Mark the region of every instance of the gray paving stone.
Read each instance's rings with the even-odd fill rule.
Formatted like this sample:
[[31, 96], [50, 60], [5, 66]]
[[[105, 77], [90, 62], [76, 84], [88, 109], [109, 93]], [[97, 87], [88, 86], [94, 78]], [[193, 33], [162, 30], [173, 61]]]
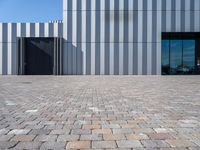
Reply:
[[99, 148], [116, 148], [117, 146], [115, 141], [92, 141], [92, 148], [96, 148], [94, 149]]
[[[54, 147], [56, 142], [63, 143], [69, 143], [68, 147], [77, 147], [73, 144], [80, 144], [77, 146], [89, 149], [94, 149], [91, 147], [93, 142], [98, 142], [99, 147], [102, 147], [102, 141], [106, 145], [112, 144], [106, 148], [95, 148], [98, 149], [115, 149], [122, 150], [126, 149], [141, 150], [200, 150], [200, 105], [199, 96], [200, 83], [199, 76], [117, 76], [64, 76], [60, 77], [52, 76], [6, 76], [0, 78], [0, 145], [5, 147], [0, 149], [22, 149], [25, 147], [35, 150], [43, 144], [43, 147]], [[123, 148], [117, 147], [121, 140], [121, 146], [126, 146], [130, 144], [134, 141], [138, 141], [145, 147]], [[11, 140], [14, 136], [19, 140], [18, 144]], [[30, 142], [21, 142], [26, 139]], [[32, 84], [21, 84], [27, 82]]]
[[54, 142], [57, 140], [57, 135], [38, 135], [34, 140], [34, 141], [47, 142], [45, 141]]
[[7, 134], [10, 134], [21, 135], [28, 134], [30, 131], [30, 129], [14, 129], [12, 130]]
[[53, 149], [54, 150], [64, 150], [66, 146], [66, 142], [44, 142], [40, 147], [41, 150]]
[[12, 148], [16, 146], [17, 142], [8, 142], [0, 141], [0, 149], [2, 149], [3, 150]]
[[164, 148], [162, 147], [166, 148], [171, 146], [163, 140], [143, 140], [141, 141], [144, 146], [148, 148]]
[[80, 137], [80, 135], [59, 135], [57, 139], [58, 142], [62, 142], [71, 141], [77, 141]]
[[126, 128], [123, 128], [119, 129], [112, 129], [114, 135], [115, 134], [129, 134], [133, 133], [133, 129]]
[[35, 148], [35, 150], [40, 148], [40, 147], [42, 143], [40, 142], [20, 142], [13, 148], [17, 150], [28, 149], [34, 150]]
[[139, 142], [141, 141], [135, 140], [119, 140], [121, 141], [117, 141], [117, 144], [119, 148], [139, 148], [143, 147], [141, 143]]

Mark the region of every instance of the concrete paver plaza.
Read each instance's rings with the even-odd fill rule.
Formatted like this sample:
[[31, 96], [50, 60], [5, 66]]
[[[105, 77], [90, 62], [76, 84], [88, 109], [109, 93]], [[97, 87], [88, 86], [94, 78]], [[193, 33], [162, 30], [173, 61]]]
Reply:
[[57, 150], [64, 149], [107, 149], [160, 150], [200, 150], [200, 76], [63, 76], [59, 77], [53, 76], [2, 76], [0, 79], [0, 149], [53, 149]]

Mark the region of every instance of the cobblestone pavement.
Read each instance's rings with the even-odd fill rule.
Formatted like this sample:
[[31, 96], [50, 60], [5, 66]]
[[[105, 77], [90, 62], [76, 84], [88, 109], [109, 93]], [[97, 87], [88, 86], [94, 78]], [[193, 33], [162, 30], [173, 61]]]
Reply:
[[52, 76], [31, 76], [21, 77], [2, 76], [0, 79], [0, 149], [53, 149], [57, 150], [66, 149], [116, 149], [127, 150], [131, 149], [136, 150], [200, 150], [200, 76], [169, 76], [167, 77], [155, 76], [72, 76], [58, 77]]

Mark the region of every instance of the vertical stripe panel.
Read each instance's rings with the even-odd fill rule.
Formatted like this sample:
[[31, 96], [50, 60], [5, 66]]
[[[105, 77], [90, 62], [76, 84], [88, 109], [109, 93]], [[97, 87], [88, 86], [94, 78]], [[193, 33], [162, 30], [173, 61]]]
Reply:
[[54, 30], [53, 28], [54, 33], [54, 37], [58, 37], [59, 33], [58, 32], [58, 27], [59, 29], [58, 23], [54, 23], [53, 26], [54, 24]]
[[49, 23], [45, 23], [44, 26], [45, 30], [44, 35], [45, 37], [49, 37]]
[[[161, 75], [161, 42], [162, 34], [161, 36], [162, 30], [162, 24], [161, 26], [162, 22], [161, 13], [160, 11], [157, 11], [157, 49], [156, 54], [157, 52], [156, 57], [156, 64], [157, 62], [156, 69], [156, 75]], [[160, 0], [158, 4], [157, 2], [157, 10], [161, 10], [162, 6], [162, 4]]]
[[143, 5], [143, 1], [139, 0], [138, 3], [138, 10], [141, 10], [139, 11], [138, 12], [138, 75], [142, 75], [143, 59], [143, 49], [142, 49], [143, 47], [142, 42], [143, 42], [142, 38], [143, 30], [142, 26], [143, 22], [143, 13], [142, 9]]
[[82, 55], [83, 59], [81, 60], [83, 60], [82, 64], [83, 70], [83, 75], [86, 75], [86, 0], [82, 0], [82, 53], [83, 57]]
[[152, 52], [152, 0], [148, 0], [147, 7], [148, 12], [147, 15], [147, 25], [148, 23], [147, 30], [147, 75], [151, 75], [152, 57], [151, 59], [152, 55], [151, 56]]
[[30, 23], [26, 23], [26, 37], [30, 37], [30, 32], [31, 28], [30, 30], [31, 26], [30, 28]]
[[176, 32], [180, 32], [181, 30], [181, 0], [176, 0], [176, 12], [175, 10], [176, 14], [176, 24], [175, 22], [176, 26], [175, 32], [176, 30]]
[[110, 36], [110, 10], [109, 12], [110, 6], [110, 2], [107, 2], [105, 5], [105, 30], [104, 34], [105, 34], [104, 40], [105, 44], [105, 75], [109, 75], [110, 71], [109, 69], [110, 67], [110, 42], [109, 44]]
[[101, 30], [100, 32], [101, 25], [100, 27], [101, 23], [101, 20], [100, 19], [101, 15], [100, 10], [101, 10], [101, 6], [99, 5], [101, 5], [100, 0], [96, 0], [95, 9], [96, 10], [98, 10], [94, 12], [96, 13], [95, 16], [96, 20], [95, 21], [95, 43], [96, 41], [95, 50], [95, 73], [96, 75], [100, 75], [100, 38], [101, 36], [100, 37], [101, 32], [100, 34]]
[[77, 14], [77, 34], [76, 32], [77, 36], [76, 35], [77, 39], [77, 60], [76, 58], [77, 62], [77, 74], [80, 75], [82, 74], [82, 43], [81, 45], [82, 37], [82, 10], [81, 12], [82, 6], [82, 0], [78, 0], [77, 3], [77, 11], [78, 9]]
[[8, 70], [7, 71], [8, 67], [7, 69], [8, 64], [7, 66], [8, 58], [8, 42], [7, 44], [8, 40], [8, 24], [4, 23], [3, 24], [2, 30], [3, 36], [3, 41], [2, 56], [2, 60], [3, 58], [2, 63], [3, 63], [2, 66], [2, 74], [5, 75], [7, 74]]
[[110, 55], [109, 59], [110, 63], [109, 61], [109, 71], [110, 75], [113, 75], [114, 73], [114, 39], [113, 41], [114, 35], [114, 23], [115, 19], [114, 16], [115, 12], [112, 10], [114, 10], [115, 0], [110, 0], [110, 19], [109, 17], [110, 21], [109, 19], [110, 23], [110, 44], [109, 42], [110, 46], [110, 52], [109, 57]]
[[189, 28], [191, 27], [190, 14], [191, 14], [190, 7], [191, 0], [185, 0], [185, 32], [190, 32], [191, 29]]
[[100, 40], [100, 73], [101, 75], [105, 74], [105, 0], [101, 0], [101, 14], [100, 18], [101, 16], [100, 21], [100, 37], [101, 35]]
[[123, 14], [124, 8], [124, 0], [119, 0], [119, 11], [120, 9], [119, 14], [119, 35], [115, 35], [119, 37], [119, 61], [118, 59], [119, 63], [119, 75], [123, 75], [123, 63], [124, 65], [123, 60], [123, 55], [124, 47], [123, 49], [124, 43], [124, 12]]
[[172, 14], [171, 9], [172, 3], [171, 5], [171, 0], [166, 0], [166, 10], [167, 8], [166, 15], [166, 32], [171, 32], [171, 16]]
[[35, 26], [35, 37], [40, 37], [40, 23], [36, 23]]
[[133, 8], [133, 1], [129, 1], [128, 10], [129, 10], [128, 15], [128, 20], [129, 24], [128, 29], [129, 33], [128, 34], [128, 74], [131, 75], [133, 74], [133, 10], [132, 12]]
[[95, 43], [95, 33], [96, 35], [95, 30], [96, 21], [95, 10], [94, 12], [96, 4], [96, 2], [95, 4], [96, 0], [92, 0], [91, 3], [91, 75], [95, 75], [95, 50], [96, 52]]
[[[2, 75], [3, 71], [2, 71], [3, 70], [3, 43], [2, 42], [0, 42], [0, 75]], [[2, 27], [2, 23], [0, 23], [0, 31]], [[0, 32], [1, 33], [1, 32]], [[2, 34], [1, 35], [2, 35]]]
[[77, 0], [72, 0], [72, 11], [73, 9], [72, 13], [72, 17], [73, 15], [72, 20], [72, 46], [71, 44], [72, 48], [72, 59], [73, 61], [72, 66], [73, 70], [72, 70], [74, 75], [77, 75], [77, 40], [76, 42], [77, 38], [77, 10], [76, 12], [77, 8]]
[[7, 46], [8, 44], [7, 58], [7, 74], [10, 75], [12, 74], [12, 31], [13, 33], [12, 27], [12, 23], [8, 23], [8, 41]]

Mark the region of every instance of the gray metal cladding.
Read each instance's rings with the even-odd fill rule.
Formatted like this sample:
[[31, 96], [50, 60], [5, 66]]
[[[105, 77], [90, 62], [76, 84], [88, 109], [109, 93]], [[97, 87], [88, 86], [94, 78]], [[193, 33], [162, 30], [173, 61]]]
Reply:
[[16, 43], [16, 37], [64, 37], [64, 41], [63, 45], [64, 49], [63, 54], [63, 70], [65, 75], [150, 75], [161, 75], [161, 32], [200, 32], [200, 0], [63, 0], [63, 23], [0, 23], [0, 74], [16, 74], [16, 64], [17, 60]]
[[17, 52], [16, 41], [17, 37], [62, 37], [63, 35], [63, 31], [62, 23], [0, 23], [0, 74], [3, 75], [16, 75], [17, 73]]
[[64, 50], [64, 59], [68, 59], [64, 65], [64, 74], [85, 74], [96, 75], [103, 74], [116, 75], [120, 74], [127, 75], [161, 75], [161, 32], [200, 32], [200, 4], [199, 0], [64, 0], [63, 7], [64, 5], [64, 27], [63, 25], [65, 43]]
[[200, 4], [199, 0], [64, 0], [63, 7], [64, 5], [64, 37], [65, 41], [64, 48], [64, 59], [68, 59], [64, 63], [64, 73], [69, 74], [108, 75], [117, 75], [121, 74], [126, 75], [161, 75], [161, 32], [200, 32]]

